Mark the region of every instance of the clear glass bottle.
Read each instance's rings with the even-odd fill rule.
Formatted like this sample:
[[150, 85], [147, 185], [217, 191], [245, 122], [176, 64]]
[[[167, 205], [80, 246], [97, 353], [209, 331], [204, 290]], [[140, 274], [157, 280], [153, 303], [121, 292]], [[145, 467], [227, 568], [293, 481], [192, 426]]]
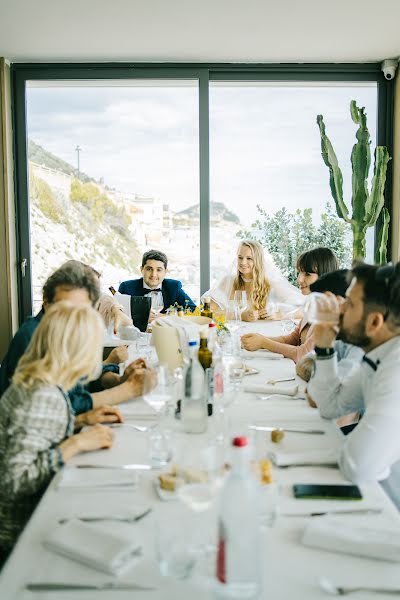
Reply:
[[250, 467], [250, 453], [247, 437], [235, 437], [232, 442], [232, 467], [222, 490], [218, 524], [218, 536], [216, 566], [216, 577], [218, 584], [218, 595], [224, 597], [257, 600], [262, 598], [262, 543], [258, 515], [259, 511], [257, 483]]
[[204, 433], [207, 429], [207, 407], [205, 395], [205, 373], [197, 357], [198, 349], [198, 343], [192, 340], [189, 344], [189, 362], [185, 374], [185, 385], [183, 402], [181, 408], [181, 418], [184, 430], [188, 433]]

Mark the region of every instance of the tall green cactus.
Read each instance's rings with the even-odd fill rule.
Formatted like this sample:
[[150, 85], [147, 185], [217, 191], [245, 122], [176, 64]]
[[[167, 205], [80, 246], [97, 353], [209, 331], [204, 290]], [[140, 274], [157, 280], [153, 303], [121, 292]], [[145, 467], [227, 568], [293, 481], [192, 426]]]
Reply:
[[[353, 122], [359, 126], [356, 135], [357, 141], [353, 147], [351, 156], [352, 172], [352, 217], [349, 216], [349, 211], [343, 198], [343, 178], [334, 149], [325, 132], [325, 126], [322, 114], [317, 116], [317, 122], [320, 132], [322, 158], [329, 169], [331, 193], [335, 202], [337, 215], [351, 225], [353, 236], [353, 258], [365, 258], [365, 240], [367, 228], [374, 226], [384, 205], [384, 190], [386, 178], [387, 166], [390, 159], [386, 146], [377, 146], [375, 153], [374, 173], [370, 193], [368, 191], [368, 176], [371, 162], [370, 143], [370, 136], [367, 126], [365, 108], [357, 108], [356, 101], [352, 100], [350, 104], [350, 111]], [[389, 214], [385, 208], [382, 228], [379, 234], [379, 251], [377, 255], [380, 261], [386, 260], [386, 250], [389, 222]]]

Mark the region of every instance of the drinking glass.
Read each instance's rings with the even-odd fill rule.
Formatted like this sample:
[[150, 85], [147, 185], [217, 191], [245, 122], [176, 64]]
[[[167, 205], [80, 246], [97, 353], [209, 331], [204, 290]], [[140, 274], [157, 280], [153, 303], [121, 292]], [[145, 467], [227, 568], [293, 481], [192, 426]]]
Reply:
[[316, 292], [312, 292], [308, 297], [304, 307], [304, 316], [310, 324], [330, 324], [334, 326], [339, 324], [341, 309], [341, 302], [332, 294], [325, 294]]
[[153, 390], [146, 391], [143, 395], [143, 399], [156, 413], [158, 417], [158, 423], [149, 431], [148, 440], [150, 458], [152, 466], [159, 467], [165, 465], [172, 459], [172, 432], [164, 420], [167, 414], [168, 405], [172, 404], [173, 400], [173, 389], [168, 370], [167, 365], [161, 365], [155, 370], [157, 383]]
[[151, 309], [154, 314], [156, 319], [158, 315], [164, 308], [162, 298], [161, 298], [159, 293], [152, 293], [151, 296]]
[[155, 535], [156, 555], [161, 575], [182, 579], [189, 577], [195, 564], [195, 553], [189, 534], [191, 530], [188, 516], [184, 512], [181, 505], [171, 502], [160, 514], [156, 516]]
[[240, 328], [241, 324], [240, 312], [238, 307], [234, 301], [230, 301], [226, 313], [226, 326], [228, 330], [232, 333], [234, 333]]
[[234, 293], [234, 303], [238, 309], [240, 314], [246, 309], [248, 304], [246, 291], [238, 290], [237, 289]]
[[284, 335], [287, 335], [291, 333], [296, 327], [296, 322], [291, 319], [286, 319], [281, 321], [281, 328]]
[[236, 355], [230, 363], [229, 368], [229, 373], [230, 381], [232, 382], [234, 391], [239, 391], [245, 372], [245, 364], [241, 358]]

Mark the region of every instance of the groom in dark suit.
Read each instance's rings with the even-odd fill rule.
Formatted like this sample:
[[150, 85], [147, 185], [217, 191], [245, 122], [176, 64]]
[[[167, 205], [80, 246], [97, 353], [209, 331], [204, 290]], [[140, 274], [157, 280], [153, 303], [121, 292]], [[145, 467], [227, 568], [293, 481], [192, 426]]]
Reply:
[[182, 288], [182, 283], [178, 280], [165, 278], [168, 264], [167, 256], [162, 252], [154, 250], [149, 250], [143, 254], [141, 268], [142, 278], [125, 281], [121, 283], [118, 290], [121, 294], [125, 294], [133, 296], [150, 296], [158, 294], [163, 304], [163, 308], [162, 313], [165, 313], [168, 308], [176, 303], [184, 308], [188, 307], [192, 312], [196, 306], [190, 297], [186, 294]]

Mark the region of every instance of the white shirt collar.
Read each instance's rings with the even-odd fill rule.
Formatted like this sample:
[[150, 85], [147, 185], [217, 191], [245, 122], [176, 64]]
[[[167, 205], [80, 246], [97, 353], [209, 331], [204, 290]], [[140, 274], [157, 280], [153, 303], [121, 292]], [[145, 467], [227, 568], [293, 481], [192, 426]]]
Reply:
[[400, 335], [398, 335], [385, 342], [372, 350], [365, 355], [376, 363], [377, 361], [382, 362], [386, 356], [390, 354], [394, 351], [400, 350]]
[[[155, 289], [153, 288], [152, 288], [146, 284], [144, 280], [143, 281], [143, 288], [152, 291]], [[162, 284], [159, 286], [161, 290], [162, 287]]]

